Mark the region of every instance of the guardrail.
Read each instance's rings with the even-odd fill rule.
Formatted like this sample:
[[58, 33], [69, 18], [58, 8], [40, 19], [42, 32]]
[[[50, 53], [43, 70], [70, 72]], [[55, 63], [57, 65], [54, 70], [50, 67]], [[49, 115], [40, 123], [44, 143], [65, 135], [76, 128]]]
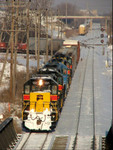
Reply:
[[0, 150], [11, 149], [12, 145], [16, 142], [17, 138], [17, 136], [16, 132], [14, 128], [13, 122], [13, 118], [8, 118], [0, 124]]

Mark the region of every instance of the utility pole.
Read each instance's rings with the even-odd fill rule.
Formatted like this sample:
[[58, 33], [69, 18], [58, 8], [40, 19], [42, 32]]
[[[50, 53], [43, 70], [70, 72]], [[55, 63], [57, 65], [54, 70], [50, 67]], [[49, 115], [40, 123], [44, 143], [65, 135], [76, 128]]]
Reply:
[[27, 51], [26, 64], [26, 80], [30, 79], [29, 78], [29, 2], [28, 2], [27, 15]]
[[90, 19], [90, 30], [92, 30], [92, 19]]
[[48, 60], [48, 9], [46, 9], [46, 58], [45, 62], [49, 61]]
[[66, 1], [66, 13], [65, 11], [66, 15], [66, 27], [67, 25], [67, 0]]
[[62, 38], [62, 28], [63, 22], [61, 20], [61, 40]]
[[53, 55], [53, 15], [52, 17], [53, 13], [52, 15], [52, 9], [51, 11], [51, 58]]
[[105, 29], [107, 33], [107, 18], [105, 18]]
[[[2, 40], [3, 30], [0, 35], [0, 43]], [[4, 29], [5, 24], [5, 20], [4, 18], [2, 29]]]
[[35, 58], [37, 58], [37, 10], [35, 10]]
[[14, 54], [14, 70], [13, 75], [14, 79], [13, 86], [13, 97], [15, 100], [16, 90], [16, 71], [17, 67], [16, 69], [17, 55], [17, 50], [18, 36], [18, 20], [19, 10], [19, 6], [18, 8], [19, 4], [19, 0], [17, 2], [16, 15], [16, 25], [15, 30], [16, 28], [15, 35], [15, 46], [14, 51], [15, 49]]
[[[59, 37], [59, 19], [57, 19], [58, 27], [58, 39]], [[59, 18], [59, 10], [57, 10], [57, 14]]]
[[13, 100], [13, 62], [14, 64], [13, 58], [14, 44], [14, 0], [12, 0], [12, 18], [11, 31], [11, 57], [10, 70], [10, 95]]
[[41, 13], [39, 9], [38, 14], [38, 48], [37, 61], [37, 71], [39, 71], [40, 66], [39, 62], [40, 63], [39, 59], [40, 61], [40, 33], [41, 19]]

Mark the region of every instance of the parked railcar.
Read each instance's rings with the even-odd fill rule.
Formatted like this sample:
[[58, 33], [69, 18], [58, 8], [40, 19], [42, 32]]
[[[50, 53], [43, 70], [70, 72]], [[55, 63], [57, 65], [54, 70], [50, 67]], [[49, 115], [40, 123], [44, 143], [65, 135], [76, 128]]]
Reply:
[[17, 46], [17, 53], [19, 53], [26, 54], [27, 47], [27, 43], [18, 43]]

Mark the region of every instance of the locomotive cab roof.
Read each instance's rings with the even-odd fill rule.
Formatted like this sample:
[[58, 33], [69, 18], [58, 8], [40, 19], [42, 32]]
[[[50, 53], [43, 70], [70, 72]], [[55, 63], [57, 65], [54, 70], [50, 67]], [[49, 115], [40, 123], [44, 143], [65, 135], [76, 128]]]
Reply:
[[55, 84], [58, 85], [58, 84], [53, 77], [53, 75], [47, 74], [35, 74], [37, 75], [33, 75], [24, 85], [26, 85], [27, 84], [31, 82], [29, 81], [35, 80], [39, 80], [39, 79], [51, 81]]
[[58, 76], [62, 76], [62, 75], [56, 68], [52, 67], [51, 68], [49, 67], [43, 67], [45, 68], [41, 68], [39, 71], [39, 73], [40, 73], [44, 72], [42, 73], [46, 72], [47, 74], [54, 73], [60, 75]]
[[59, 52], [55, 54], [55, 57], [65, 57], [65, 54], [64, 54], [60, 52]]
[[46, 79], [52, 79], [56, 77], [54, 74], [49, 75], [51, 74], [43, 74], [40, 72], [38, 72], [38, 74], [33, 75], [31, 79], [41, 78]]
[[59, 62], [54, 62], [56, 63], [49, 63], [45, 64], [45, 67], [53, 67], [59, 69], [61, 68], [68, 69], [67, 66]]

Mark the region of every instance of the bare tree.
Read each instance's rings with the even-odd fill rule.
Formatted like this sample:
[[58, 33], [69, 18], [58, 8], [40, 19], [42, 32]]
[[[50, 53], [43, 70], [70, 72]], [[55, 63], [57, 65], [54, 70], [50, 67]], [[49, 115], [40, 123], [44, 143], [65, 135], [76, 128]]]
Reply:
[[38, 0], [33, 0], [31, 4], [31, 8], [34, 9], [39, 9], [44, 10], [48, 9], [52, 6], [53, 2], [52, 0], [40, 0], [42, 1]]
[[[73, 16], [74, 15], [80, 15], [80, 12], [76, 5], [70, 4], [72, 3], [67, 3], [67, 15]], [[56, 15], [57, 13], [57, 9], [59, 9], [60, 15], [66, 15], [66, 3], [62, 3], [60, 4], [55, 7], [56, 9]]]

